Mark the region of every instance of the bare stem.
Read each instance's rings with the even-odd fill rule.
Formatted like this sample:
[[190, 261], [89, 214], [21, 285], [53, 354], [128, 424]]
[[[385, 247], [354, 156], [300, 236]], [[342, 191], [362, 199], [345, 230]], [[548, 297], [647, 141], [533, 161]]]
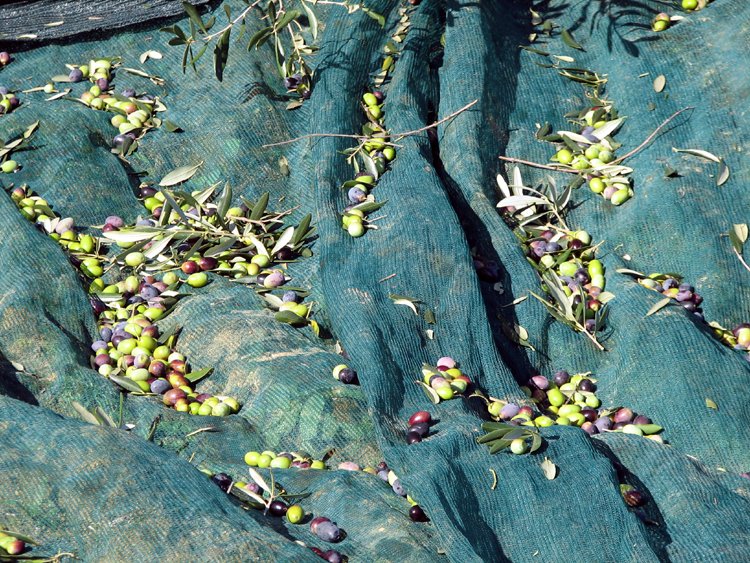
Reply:
[[[397, 141], [409, 136], [412, 136], [425, 131], [436, 127], [445, 122], [454, 118], [474, 105], [479, 101], [475, 100], [460, 109], [437, 121], [424, 127], [411, 131], [404, 132], [391, 135]], [[302, 140], [311, 138], [322, 137], [349, 138], [355, 139], [362, 142], [368, 138], [361, 135], [322, 133], [313, 133], [276, 143], [262, 145], [262, 148], [266, 148], [290, 144]], [[392, 143], [385, 143], [394, 146], [399, 146]]]
[[623, 156], [614, 160], [610, 165], [614, 165], [622, 162], [639, 152], [649, 144], [658, 134], [664, 127], [680, 114], [688, 110], [694, 109], [694, 106], [689, 106], [679, 110], [673, 114], [660, 125], [637, 147]]
[[592, 334], [582, 326], [579, 323], [579, 327], [583, 330], [582, 331], [593, 343], [600, 351], [606, 351], [604, 347], [598, 341], [594, 335]]
[[212, 34], [206, 36], [202, 39], [207, 42], [220, 35], [232, 27], [241, 20], [255, 7], [262, 1], [260, 0], [256, 0], [253, 4], [249, 5], [246, 9], [242, 11], [238, 17], [233, 20], [226, 26], [220, 30]]
[[734, 253], [736, 254], [739, 260], [746, 270], [750, 271], [750, 267], [739, 252], [734, 248], [733, 249]]
[[567, 169], [533, 162], [517, 158], [502, 156], [497, 157], [501, 160], [509, 162], [523, 164], [531, 167], [553, 171], [574, 174], [580, 174], [581, 171]]

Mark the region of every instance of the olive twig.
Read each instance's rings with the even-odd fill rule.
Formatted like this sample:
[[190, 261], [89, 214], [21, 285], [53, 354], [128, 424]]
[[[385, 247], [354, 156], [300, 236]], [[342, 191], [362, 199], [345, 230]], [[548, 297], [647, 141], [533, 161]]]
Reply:
[[677, 111], [668, 118], [658, 127], [637, 147], [623, 156], [614, 160], [611, 164], [612, 165], [618, 164], [629, 158], [639, 152], [648, 145], [665, 126], [680, 114], [688, 110], [695, 109], [694, 106], [688, 106]]
[[221, 35], [226, 31], [232, 28], [236, 24], [244, 18], [249, 12], [261, 2], [261, 0], [257, 0], [244, 10], [243, 10], [238, 17], [233, 20], [226, 26], [213, 34], [208, 35], [203, 37], [203, 41], [207, 42]]
[[517, 158], [502, 156], [497, 157], [501, 160], [513, 163], [523, 164], [531, 167], [553, 171], [574, 174], [579, 175], [580, 171], [542, 164]]
[[750, 271], [750, 267], [747, 263], [743, 258], [741, 254], [736, 250], [738, 249], [733, 248], [733, 251], [737, 256], [739, 260], [746, 270]]
[[[391, 137], [395, 137], [397, 141], [409, 136], [412, 136], [438, 126], [445, 122], [454, 118], [479, 102], [475, 100], [460, 109], [429, 125], [415, 130], [391, 135]], [[262, 148], [267, 148], [289, 144], [302, 140], [310, 138], [323, 137], [350, 138], [361, 141], [368, 139], [362, 135], [325, 133], [313, 133], [276, 143], [262, 145]], [[387, 145], [400, 146], [392, 143], [385, 143]]]

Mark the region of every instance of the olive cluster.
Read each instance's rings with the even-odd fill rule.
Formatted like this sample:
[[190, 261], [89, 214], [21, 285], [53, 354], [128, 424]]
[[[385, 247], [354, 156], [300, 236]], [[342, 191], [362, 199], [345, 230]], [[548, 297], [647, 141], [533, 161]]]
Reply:
[[616, 206], [622, 205], [634, 195], [627, 173], [631, 170], [624, 167], [615, 165], [615, 151], [620, 145], [611, 137], [623, 121], [617, 117], [617, 110], [610, 104], [584, 108], [573, 122], [581, 127], [576, 135], [566, 132], [562, 132], [556, 136], [563, 145], [550, 160], [557, 162], [579, 172], [581, 179], [586, 180], [591, 191], [602, 196]]
[[701, 308], [703, 297], [696, 292], [694, 287], [687, 283], [683, 283], [678, 279], [671, 275], [657, 273], [638, 280], [639, 284], [649, 289], [656, 291], [673, 300], [700, 320], [704, 320], [703, 312]]
[[433, 422], [430, 412], [425, 411], [419, 411], [411, 415], [408, 421], [408, 428], [406, 432], [406, 439], [409, 444], [420, 443], [429, 433], [430, 427]]
[[302, 469], [326, 469], [325, 463], [321, 460], [315, 460], [305, 453], [295, 452], [282, 452], [277, 454], [270, 450], [266, 450], [262, 452], [252, 451], [247, 452], [244, 457], [245, 463], [251, 467], [268, 468], [287, 469], [291, 467]]
[[[382, 91], [375, 91], [363, 94], [362, 108], [367, 121], [362, 127], [363, 139], [358, 147], [349, 153], [357, 171], [355, 178], [342, 184], [347, 191], [347, 196], [350, 204], [346, 207], [342, 216], [342, 226], [351, 236], [356, 238], [362, 236], [366, 230], [365, 224], [367, 214], [380, 206], [374, 203], [374, 199], [369, 193], [374, 187], [380, 175], [385, 171], [387, 166], [396, 156], [395, 148], [388, 145], [390, 137], [384, 126], [383, 104], [385, 96]], [[362, 162], [362, 171], [356, 157]]]
[[470, 378], [459, 369], [456, 361], [448, 356], [439, 358], [435, 367], [427, 364], [423, 364], [422, 371], [423, 380], [420, 382], [425, 389], [429, 388], [428, 394], [435, 403], [445, 400], [453, 399], [457, 395], [462, 395], [471, 384]]
[[1, 560], [3, 557], [3, 550], [6, 555], [14, 556], [22, 554], [26, 551], [27, 547], [25, 542], [11, 535], [1, 532], [0, 533], [0, 557]]
[[[20, 105], [20, 101], [18, 97], [6, 87], [0, 85], [0, 115], [9, 113]], [[11, 173], [14, 170], [10, 170]], [[2, 170], [5, 172], [7, 170]]]
[[[62, 218], [49, 206], [48, 202], [25, 186], [12, 189], [11, 197], [24, 217], [35, 223], [70, 254], [70, 259], [86, 280], [100, 336], [92, 345], [92, 368], [131, 392], [161, 394], [164, 404], [180, 412], [203, 415], [223, 416], [238, 412], [240, 404], [231, 397], [216, 397], [196, 392], [193, 384], [210, 370], [202, 370], [193, 374], [188, 372], [186, 358], [174, 349], [174, 335], [160, 339], [159, 329], [154, 323], [165, 315], [174, 301], [180, 281], [176, 274], [168, 271], [160, 281], [150, 275], [139, 277], [132, 275], [108, 285], [102, 277], [104, 273], [104, 253], [99, 240], [88, 234], [77, 232], [72, 218]], [[125, 224], [118, 216], [109, 216], [104, 224], [115, 230]]]
[[[582, 324], [588, 332], [592, 333], [601, 328], [601, 321], [597, 327], [597, 314], [607, 302], [607, 295], [602, 296], [606, 286], [605, 270], [601, 261], [595, 258], [596, 247], [592, 245], [591, 235], [586, 230], [572, 231], [545, 228], [527, 230], [528, 237], [524, 241], [527, 256], [537, 267], [542, 274], [552, 271], [556, 275], [566, 296], [572, 299], [571, 304], [576, 318], [583, 320]], [[549, 293], [549, 283], [543, 288]]]
[[[125, 155], [130, 154], [136, 147], [136, 143], [148, 130], [161, 126], [161, 120], [154, 114], [165, 109], [158, 99], [148, 94], [137, 95], [135, 90], [131, 88], [123, 89], [119, 94], [114, 92], [112, 82], [116, 68], [119, 64], [119, 58], [91, 60], [88, 64], [78, 65], [66, 65], [71, 69], [66, 81], [76, 83], [86, 80], [93, 83], [88, 90], [81, 94], [80, 101], [95, 110], [104, 110], [115, 114], [110, 121], [112, 125], [118, 132], [114, 137], [112, 143], [116, 152]], [[52, 92], [52, 83], [45, 86], [45, 92]]]
[[659, 434], [663, 428], [654, 424], [647, 416], [634, 413], [631, 409], [624, 407], [609, 409], [602, 408], [600, 399], [596, 395], [596, 380], [586, 373], [571, 375], [566, 371], [562, 370], [555, 373], [551, 379], [541, 375], [533, 376], [522, 389], [533, 401], [539, 412], [537, 413], [529, 406], [521, 406], [517, 403], [492, 400], [488, 401], [488, 411], [495, 420], [504, 420], [516, 425], [546, 427], [554, 425], [571, 426], [578, 426], [590, 435], [611, 431], [616, 431], [643, 436], [663, 444], [663, 440]]

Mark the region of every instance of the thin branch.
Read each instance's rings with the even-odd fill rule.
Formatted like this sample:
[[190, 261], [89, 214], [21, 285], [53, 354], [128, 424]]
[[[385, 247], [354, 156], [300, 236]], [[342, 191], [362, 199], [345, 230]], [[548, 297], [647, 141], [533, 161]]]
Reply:
[[242, 11], [238, 17], [233, 20], [226, 26], [217, 32], [203, 37], [203, 40], [207, 42], [220, 35], [227, 30], [232, 28], [235, 24], [241, 20], [255, 7], [262, 1], [260, 0], [256, 0], [253, 4], [249, 5], [246, 9]]
[[[694, 108], [694, 106], [688, 106], [676, 112], [667, 119], [658, 127], [637, 147], [623, 156], [612, 161], [608, 166], [613, 166], [618, 164], [631, 157], [645, 148], [658, 134], [664, 127], [680, 114], [686, 111]], [[578, 175], [586, 172], [591, 169], [575, 170], [548, 165], [511, 157], [499, 156], [499, 159], [504, 161], [521, 164], [536, 168], [553, 171]]]
[[432, 124], [416, 130], [391, 135], [398, 141], [408, 136], [411, 136], [436, 127], [445, 122], [452, 119], [478, 103], [478, 99], [474, 100], [460, 109], [437, 121]]
[[523, 164], [531, 167], [543, 169], [558, 172], [569, 173], [578, 175], [583, 171], [561, 168], [557, 167], [533, 162], [521, 159], [511, 157], [501, 156], [497, 157], [501, 160], [509, 162]]
[[[302, 140], [311, 138], [322, 137], [349, 138], [355, 139], [361, 142], [367, 140], [367, 136], [359, 135], [324, 133], [313, 133], [276, 143], [262, 145], [262, 148], [266, 148], [290, 144]], [[479, 101], [475, 100], [462, 108], [435, 122], [427, 126], [415, 130], [391, 135], [398, 141], [408, 136], [412, 136], [425, 131], [436, 127], [447, 121], [452, 119], [470, 108]], [[393, 143], [386, 143], [387, 145], [398, 146]]]
[[734, 253], [736, 254], [739, 260], [746, 270], [750, 271], [750, 267], [743, 258], [741, 254], [734, 248], [733, 249]]
[[623, 156], [612, 161], [609, 165], [615, 165], [629, 158], [639, 152], [649, 144], [665, 126], [680, 114], [688, 110], [695, 109], [694, 106], [689, 106], [675, 112], [658, 127], [637, 147]]

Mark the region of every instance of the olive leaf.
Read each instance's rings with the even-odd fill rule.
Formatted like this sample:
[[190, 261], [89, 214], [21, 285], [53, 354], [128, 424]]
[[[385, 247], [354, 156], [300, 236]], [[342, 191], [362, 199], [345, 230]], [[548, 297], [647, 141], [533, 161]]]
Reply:
[[544, 461], [541, 464], [541, 468], [543, 472], [545, 477], [549, 480], [553, 480], [556, 478], [558, 471], [558, 467], [551, 461], [545, 457]]
[[178, 167], [163, 177], [159, 183], [159, 186], [168, 187], [179, 184], [188, 180], [196, 173], [198, 169], [203, 163], [202, 161], [196, 165], [189, 165]]
[[421, 387], [425, 394], [428, 398], [433, 404], [438, 404], [441, 399], [435, 390], [430, 386], [422, 381], [415, 381]]
[[722, 186], [729, 179], [730, 175], [730, 171], [728, 166], [723, 159], [719, 164], [719, 172], [717, 176], [717, 186]]
[[276, 313], [274, 317], [276, 321], [292, 325], [304, 324], [306, 321], [306, 319], [289, 310], [284, 310]]
[[213, 368], [212, 367], [208, 367], [200, 370], [191, 372], [185, 375], [185, 379], [186, 379], [192, 383], [195, 383], [207, 376], [211, 372]]
[[79, 403], [75, 401], [72, 401], [72, 405], [73, 407], [81, 417], [84, 421], [94, 425], [100, 425], [103, 423], [95, 414], [91, 412]]
[[721, 163], [721, 159], [715, 155], [707, 151], [702, 150], [698, 149], [681, 149], [673, 147], [672, 150], [677, 153], [685, 153], [700, 157], [717, 163]]
[[252, 210], [249, 218], [254, 221], [260, 220], [263, 214], [266, 210], [269, 200], [270, 195], [269, 192], [264, 192], [260, 197], [256, 203], [252, 206]]
[[672, 302], [672, 297], [667, 297], [660, 300], [651, 307], [646, 314], [646, 316], [650, 316], [667, 306]]
[[747, 224], [734, 224], [728, 234], [731, 242], [738, 254], [742, 254], [745, 242], [747, 241], [749, 232]]
[[289, 244], [294, 236], [295, 228], [293, 227], [288, 227], [282, 234], [270, 252], [270, 255], [274, 255]]
[[129, 391], [138, 393], [142, 393], [143, 391], [139, 385], [134, 381], [130, 379], [116, 375], [112, 374], [108, 378], [121, 387]]
[[271, 493], [272, 491], [271, 487], [267, 483], [263, 477], [257, 471], [251, 467], [249, 467], [248, 470], [251, 477], [256, 484], [260, 487], [267, 492]]
[[312, 34], [313, 41], [317, 40], [317, 36], [319, 24], [315, 13], [311, 7], [309, 6], [307, 2], [303, 1], [302, 6], [306, 14], [310, 28], [311, 36]]
[[175, 132], [173, 133], [183, 132], [183, 130], [180, 126], [173, 122], [169, 120], [164, 120], [163, 124], [165, 129], [169, 132]]
[[570, 47], [577, 50], [585, 51], [585, 49], [574, 39], [569, 30], [563, 28], [561, 31], [561, 37], [564, 43]]

